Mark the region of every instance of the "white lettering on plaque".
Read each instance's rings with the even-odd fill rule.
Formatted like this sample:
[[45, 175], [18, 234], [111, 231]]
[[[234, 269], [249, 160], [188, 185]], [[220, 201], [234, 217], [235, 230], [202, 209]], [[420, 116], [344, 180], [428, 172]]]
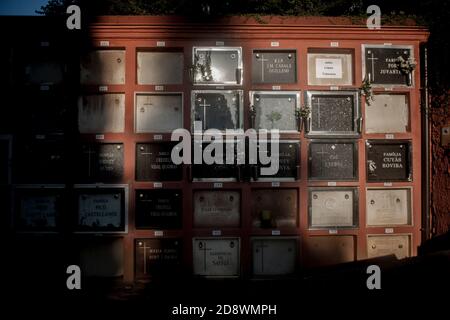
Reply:
[[327, 78], [338, 79], [342, 78], [343, 74], [342, 69], [342, 60], [340, 59], [327, 59], [317, 58], [316, 61], [316, 78], [320, 79], [321, 78]]
[[113, 194], [79, 194], [79, 208], [78, 223], [80, 226], [99, 227], [103, 227], [112, 226], [117, 228], [121, 226], [121, 193]]

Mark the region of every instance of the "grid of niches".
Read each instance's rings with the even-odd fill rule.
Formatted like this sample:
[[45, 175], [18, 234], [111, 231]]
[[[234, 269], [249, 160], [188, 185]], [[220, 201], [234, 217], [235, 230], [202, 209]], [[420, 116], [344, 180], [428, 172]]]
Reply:
[[[342, 243], [343, 247], [350, 246], [354, 254], [342, 254], [347, 259], [354, 260], [361, 251], [360, 246], [364, 244], [367, 233], [363, 230], [365, 226], [360, 224], [366, 219], [360, 217], [361, 213], [365, 213], [364, 208], [366, 204], [361, 202], [365, 195], [365, 188], [360, 188], [361, 181], [365, 181], [365, 176], [364, 171], [360, 170], [361, 165], [359, 163], [364, 161], [363, 151], [368, 143], [364, 137], [366, 132], [361, 132], [351, 143], [355, 149], [356, 158], [355, 171], [354, 179], [350, 178], [349, 181], [341, 182], [342, 179], [318, 179], [323, 181], [314, 181], [314, 179], [304, 179], [308, 176], [311, 177], [310, 173], [303, 174], [303, 179], [292, 183], [286, 182], [277, 182], [277, 178], [271, 183], [265, 184], [261, 182], [247, 184], [225, 183], [226, 192], [233, 190], [249, 193], [252, 195], [261, 190], [270, 194], [276, 190], [291, 189], [306, 201], [307, 209], [303, 210], [299, 204], [299, 215], [295, 224], [300, 230], [293, 228], [278, 228], [274, 226], [269, 226], [268, 230], [258, 228], [250, 227], [252, 222], [249, 218], [254, 211], [251, 206], [245, 205], [241, 205], [241, 215], [240, 224], [236, 225], [239, 229], [222, 226], [215, 227], [212, 225], [202, 228], [191, 224], [195, 218], [190, 213], [194, 214], [192, 209], [188, 209], [189, 213], [187, 215], [188, 227], [192, 226], [194, 236], [236, 236], [247, 237], [250, 235], [275, 236], [284, 235], [299, 235], [299, 231], [303, 229], [308, 236], [320, 238], [319, 243], [324, 240], [326, 247], [327, 238], [333, 239], [334, 242]], [[348, 226], [334, 226], [316, 227], [312, 225], [311, 221], [312, 217], [308, 214], [311, 212], [311, 198], [317, 196], [314, 192], [341, 192], [341, 190], [348, 193], [349, 191], [353, 200], [351, 217], [352, 221]], [[292, 90], [300, 94], [301, 89], [297, 80], [295, 84], [275, 85], [259, 85], [252, 84], [249, 77], [244, 77], [244, 81], [243, 86], [244, 90], [250, 88], [249, 92], [254, 90], [263, 91], [272, 91], [269, 93], [282, 93], [286, 90]], [[204, 189], [219, 188], [223, 188], [224, 184], [220, 182], [216, 183], [194, 183], [192, 187], [193, 193], [188, 195], [188, 199], [193, 199], [195, 190], [204, 191]], [[352, 88], [357, 89], [355, 78], [346, 86], [325, 86], [306, 86], [305, 89], [309, 89], [321, 91], [338, 90], [344, 87], [348, 89]], [[301, 142], [305, 142], [308, 147], [311, 143], [315, 143], [316, 140], [305, 139], [303, 131], [298, 133], [282, 135], [282, 139], [295, 139]], [[191, 89], [222, 90], [228, 90], [228, 86], [217, 85], [212, 88], [194, 85]], [[351, 69], [354, 77], [356, 73], [354, 62], [355, 52], [359, 47], [347, 49], [352, 57], [351, 62]], [[317, 141], [325, 138], [332, 146], [344, 140], [337, 140], [333, 135], [327, 136], [318, 138]], [[241, 46], [244, 50], [243, 57], [248, 57], [249, 51], [254, 55], [259, 46], [256, 45], [245, 54], [245, 46], [240, 43], [229, 45], [232, 46]], [[249, 99], [248, 103], [244, 103], [245, 115], [250, 114], [250, 110], [246, 109], [251, 105], [252, 96], [244, 94], [245, 99]], [[330, 54], [343, 51], [329, 48], [320, 48], [316, 51]], [[309, 152], [311, 148], [302, 154], [308, 154], [308, 162], [301, 157], [301, 168], [307, 168], [310, 160]], [[301, 189], [301, 180], [308, 180], [308, 186], [306, 196]], [[287, 48], [274, 49], [279, 51], [291, 50], [296, 55], [298, 48], [287, 47]], [[252, 72], [248, 66], [244, 62], [243, 73], [248, 75]], [[267, 48], [267, 44], [262, 44], [261, 51], [272, 51], [274, 48]], [[248, 115], [246, 122], [246, 128], [251, 127], [251, 119]], [[185, 129], [191, 129], [190, 119], [185, 117], [184, 120], [189, 122]], [[192, 112], [192, 106], [188, 104], [188, 108], [184, 108], [184, 112]], [[386, 228], [382, 233], [391, 233], [393, 228]], [[383, 187], [392, 187], [392, 183], [384, 182]], [[206, 44], [199, 44], [200, 47], [208, 47], [212, 45], [208, 43]], [[379, 138], [379, 136], [367, 134], [368, 138]], [[299, 74], [297, 79], [301, 79], [300, 68], [295, 68]], [[308, 220], [306, 224], [299, 223], [298, 220]], [[340, 236], [344, 239], [340, 242], [335, 240]], [[400, 89], [400, 92], [408, 93], [408, 90]], [[408, 137], [408, 133], [404, 133], [401, 137]], [[376, 233], [378, 230], [372, 228], [372, 232]], [[362, 117], [363, 107], [359, 111]], [[389, 135], [388, 139], [392, 139], [393, 135]], [[357, 171], [362, 171], [360, 177]], [[397, 186], [410, 185], [408, 183]], [[327, 180], [339, 180], [337, 181], [326, 181]], [[362, 167], [366, 168], [364, 162]], [[345, 193], [344, 197], [349, 196]], [[407, 214], [412, 215], [411, 211]], [[193, 206], [194, 202], [189, 204]], [[302, 174], [306, 171], [303, 169]], [[234, 88], [242, 88], [238, 86]], [[363, 131], [361, 127], [359, 130]], [[352, 240], [348, 241], [350, 237]]]
[[[263, 275], [255, 265], [256, 247], [262, 242], [269, 246], [280, 240], [286, 240], [282, 245], [290, 248], [295, 247], [295, 262], [308, 266], [344, 261], [333, 259], [334, 252], [345, 261], [368, 257], [368, 236], [387, 237], [408, 234], [408, 255], [415, 252], [420, 221], [420, 209], [416, 189], [412, 200], [412, 189], [420, 180], [416, 157], [411, 160], [412, 176], [402, 179], [369, 180], [367, 171], [368, 149], [380, 142], [390, 146], [398, 140], [415, 151], [420, 151], [417, 82], [410, 86], [374, 86], [375, 95], [404, 95], [406, 100], [407, 124], [403, 132], [367, 132], [368, 105], [356, 94], [362, 81], [363, 61], [362, 45], [371, 42], [351, 41], [336, 42], [313, 40], [305, 41], [225, 41], [219, 44], [214, 41], [187, 41], [131, 42], [105, 39], [96, 44], [109, 46], [99, 47], [97, 52], [115, 52], [111, 60], [115, 64], [123, 64], [123, 77], [108, 73], [109, 69], [91, 70], [91, 74], [103, 74], [104, 78], [86, 80], [82, 86], [83, 96], [79, 103], [79, 124], [88, 126], [80, 129], [83, 154], [102, 153], [94, 147], [102, 143], [108, 147], [100, 160], [105, 166], [80, 179], [79, 189], [126, 189], [126, 217], [123, 232], [125, 273], [141, 276], [137, 270], [139, 246], [146, 241], [179, 239], [182, 244], [180, 259], [187, 270], [195, 269], [196, 254], [195, 245], [206, 241], [237, 239], [239, 245], [238, 272], [232, 271], [230, 275]], [[178, 178], [159, 179], [148, 171], [138, 178], [141, 172], [137, 172], [139, 152], [150, 153], [149, 145], [162, 146], [171, 140], [169, 131], [138, 130], [137, 122], [139, 109], [137, 104], [141, 99], [145, 107], [145, 98], [166, 97], [182, 100], [181, 124], [186, 129], [191, 131], [194, 89], [205, 98], [212, 90], [216, 96], [222, 92], [241, 90], [243, 129], [265, 125], [253, 117], [256, 100], [262, 101], [256, 114], [265, 112], [263, 102], [264, 97], [286, 99], [297, 102], [291, 110], [295, 114], [297, 106], [310, 106], [311, 114], [300, 127], [298, 120], [281, 133], [281, 141], [298, 146], [297, 170], [285, 179], [255, 179], [254, 168], [239, 168], [236, 181], [226, 181], [217, 177], [195, 180], [193, 166], [185, 165], [174, 175]], [[241, 48], [242, 65], [241, 84], [192, 84], [193, 47], [210, 49]], [[352, 129], [334, 134], [315, 130], [314, 113], [317, 106], [313, 99], [326, 100], [328, 92], [336, 100], [342, 95], [345, 101], [354, 94], [354, 107], [360, 117], [355, 117]], [[409, 203], [406, 223], [368, 224], [367, 207], [368, 192], [398, 190], [398, 197], [404, 196], [404, 189]], [[353, 169], [350, 177], [312, 176], [312, 167], [316, 162], [310, 151], [316, 146], [339, 149], [339, 144], [352, 149]], [[177, 83], [151, 83], [154, 79], [145, 79], [145, 72], [139, 73], [139, 53], [169, 53], [182, 58], [182, 71]], [[165, 190], [180, 192], [179, 219], [170, 226], [151, 222], [149, 226], [137, 216], [139, 197], [150, 200], [153, 191], [165, 199], [161, 207], [174, 200]], [[236, 213], [238, 218], [233, 221], [223, 219], [223, 225], [214, 224], [221, 220], [197, 221], [209, 218], [195, 215], [195, 201], [208, 202], [208, 194], [225, 194], [228, 200], [240, 198]], [[264, 60], [264, 54], [275, 61], [274, 53], [281, 53], [283, 57], [295, 57], [296, 64], [282, 84], [269, 80], [256, 83], [252, 77], [262, 76], [253, 70], [254, 61]], [[341, 70], [347, 79], [344, 84], [337, 83], [317, 84], [318, 79], [309, 79], [310, 55], [316, 65], [320, 59], [350, 61], [350, 73]], [[316, 220], [313, 202], [325, 194], [335, 200], [352, 200], [352, 204], [342, 211], [347, 222], [338, 221], [338, 225], [322, 220], [331, 219], [326, 212], [317, 212], [321, 215]], [[260, 204], [270, 198], [269, 193], [280, 199], [296, 199], [292, 217], [276, 211], [272, 202]], [[121, 154], [123, 173], [116, 176], [108, 168], [108, 154]], [[82, 114], [83, 104], [89, 105], [89, 99], [101, 108], [102, 104], [109, 106], [104, 115]], [[273, 124], [276, 113], [262, 114]], [[162, 250], [156, 242], [150, 242], [156, 251]], [[89, 61], [99, 61], [103, 58], [92, 56]], [[418, 57], [418, 48], [413, 46], [413, 55]], [[377, 247], [376, 238], [371, 238], [371, 245]], [[405, 48], [412, 43], [398, 43]], [[104, 233], [93, 228], [90, 233]], [[244, 172], [250, 172], [248, 182]], [[80, 77], [83, 83], [83, 65]], [[283, 206], [286, 202], [280, 201], [277, 205]], [[124, 119], [116, 119], [120, 113]], [[85, 71], [89, 73], [89, 62]]]

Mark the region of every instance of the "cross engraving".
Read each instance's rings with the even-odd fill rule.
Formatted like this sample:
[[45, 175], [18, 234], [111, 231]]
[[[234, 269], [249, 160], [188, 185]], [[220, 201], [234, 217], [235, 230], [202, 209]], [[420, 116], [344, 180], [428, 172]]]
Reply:
[[88, 177], [91, 177], [92, 174], [91, 169], [91, 155], [94, 155], [96, 153], [95, 150], [92, 149], [90, 145], [88, 145], [87, 148], [87, 150], [84, 150], [83, 153], [88, 155]]
[[202, 126], [203, 128], [201, 129], [206, 130], [206, 107], [210, 107], [211, 105], [206, 103], [206, 99], [204, 97], [201, 104], [200, 102], [200, 107], [204, 108], [203, 109], [203, 121]]
[[264, 78], [264, 62], [270, 61], [268, 59], [264, 59], [264, 55], [262, 53], [259, 58], [257, 55], [257, 59], [260, 63], [261, 61], [261, 80], [263, 83], [265, 79]]
[[211, 251], [213, 249], [206, 247], [206, 243], [202, 242], [200, 242], [199, 245], [199, 250], [204, 252], [203, 253], [204, 270], [206, 273], [207, 267], [207, 261], [206, 263], [207, 257], [206, 258], [207, 251]]
[[[367, 59], [371, 61], [371, 72], [373, 73], [369, 73], [369, 82], [371, 82], [375, 81], [375, 72], [374, 70], [375, 60], [378, 60], [378, 58], [375, 58], [373, 52], [369, 53], [372, 55]], [[371, 74], [373, 76], [371, 77]], [[372, 78], [373, 78], [374, 79], [370, 79]]]
[[264, 272], [264, 248], [266, 248], [269, 246], [263, 242], [265, 241], [261, 241], [259, 245], [255, 247], [257, 252], [258, 252], [259, 249], [261, 253], [261, 271]]

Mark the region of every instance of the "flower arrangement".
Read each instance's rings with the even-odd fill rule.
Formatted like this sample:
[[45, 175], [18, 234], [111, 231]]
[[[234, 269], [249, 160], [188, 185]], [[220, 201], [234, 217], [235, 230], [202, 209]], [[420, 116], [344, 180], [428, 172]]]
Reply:
[[416, 68], [417, 64], [417, 62], [413, 59], [415, 58], [410, 57], [407, 59], [406, 59], [401, 56], [399, 56], [396, 60], [397, 68], [404, 74], [409, 74]]
[[305, 120], [308, 118], [309, 118], [311, 111], [309, 106], [307, 105], [303, 105], [302, 108], [296, 108], [295, 112], [295, 116], [299, 119], [301, 119]]
[[271, 122], [272, 128], [274, 127], [274, 123], [280, 120], [281, 120], [282, 116], [281, 112], [273, 111], [268, 115], [266, 115], [267, 120]]
[[365, 78], [362, 83], [360, 89], [360, 94], [364, 96], [367, 104], [369, 106], [371, 105], [371, 101], [375, 100], [374, 99], [372, 88], [370, 81], [366, 78]]
[[211, 52], [207, 51], [205, 55], [204, 61], [200, 61], [200, 58], [198, 54], [194, 54], [194, 63], [192, 66], [193, 76], [195, 80], [199, 74], [203, 82], [212, 81], [213, 77], [211, 67]]

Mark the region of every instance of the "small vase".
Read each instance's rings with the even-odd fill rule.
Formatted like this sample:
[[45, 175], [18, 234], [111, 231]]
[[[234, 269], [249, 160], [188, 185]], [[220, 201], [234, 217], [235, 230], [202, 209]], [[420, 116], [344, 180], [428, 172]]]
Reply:
[[408, 86], [412, 86], [412, 72], [409, 72], [407, 75], [407, 84]]

